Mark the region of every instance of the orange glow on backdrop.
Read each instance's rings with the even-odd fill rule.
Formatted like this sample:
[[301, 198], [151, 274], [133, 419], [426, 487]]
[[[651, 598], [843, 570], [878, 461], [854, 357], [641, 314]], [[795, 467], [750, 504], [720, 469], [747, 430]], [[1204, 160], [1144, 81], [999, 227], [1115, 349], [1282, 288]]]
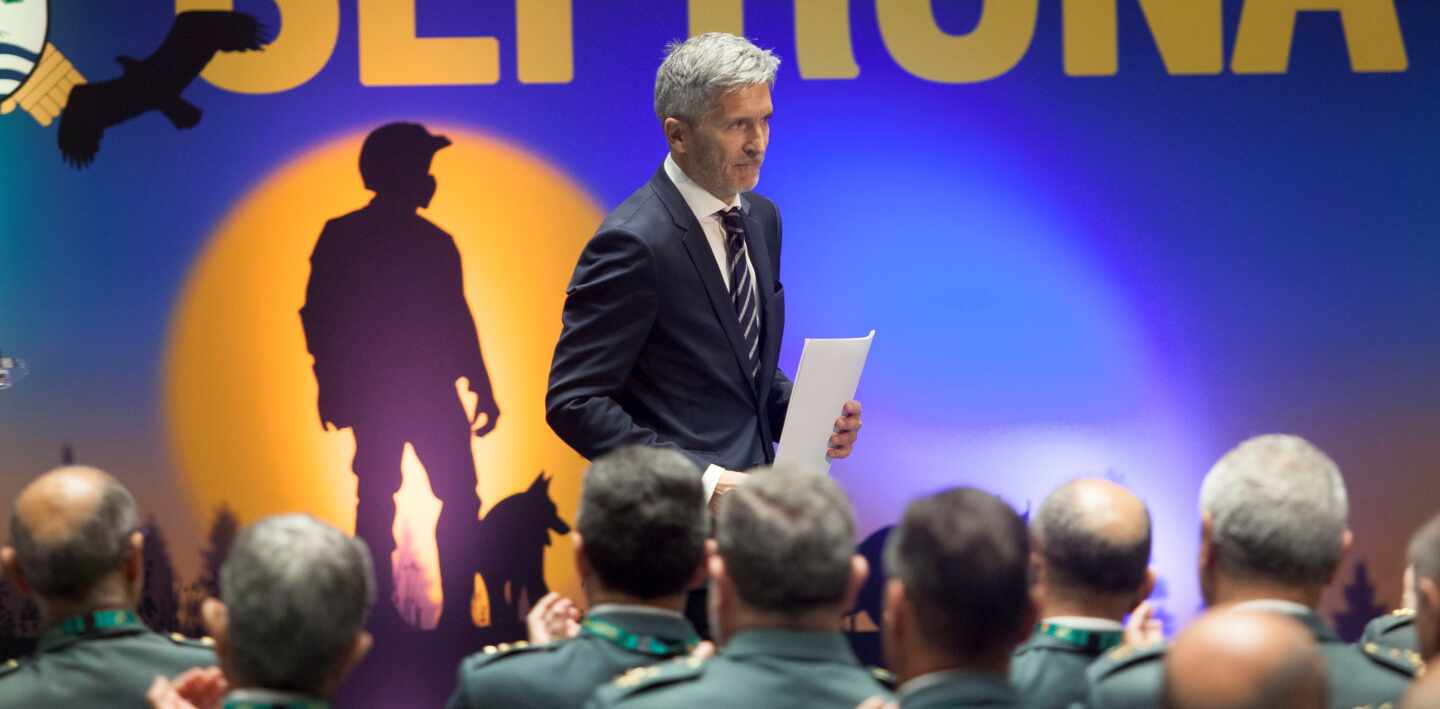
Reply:
[[[307, 512], [348, 531], [353, 530], [356, 486], [350, 466], [355, 444], [350, 430], [324, 431], [316, 411], [317, 388], [298, 313], [304, 301], [310, 254], [326, 220], [364, 206], [372, 196], [361, 185], [357, 164], [363, 131], [315, 148], [276, 170], [226, 215], [191, 269], [173, 315], [165, 363], [165, 401], [172, 455], [193, 509], [202, 514], [227, 503], [244, 523], [272, 513]], [[437, 153], [432, 169], [439, 186], [432, 205], [421, 214], [454, 236], [461, 255], [467, 296], [502, 416], [495, 431], [472, 443], [484, 516], [500, 499], [525, 490], [541, 470], [554, 477], [550, 492], [563, 518], [573, 521], [584, 461], [553, 434], [544, 420], [544, 393], [568, 277], [579, 249], [603, 216], [592, 200], [568, 177], [512, 145], [453, 126], [429, 125], [430, 130], [448, 135], [455, 144]], [[424, 572], [425, 583], [406, 585], [397, 569], [400, 610], [422, 625], [433, 626], [440, 602], [434, 529], [440, 506], [411, 447], [406, 445], [395, 527], [397, 568], [413, 563]], [[569, 539], [552, 536], [543, 571], [551, 588], [575, 597], [579, 592]], [[476, 615], [483, 618], [483, 594], [477, 595]]]

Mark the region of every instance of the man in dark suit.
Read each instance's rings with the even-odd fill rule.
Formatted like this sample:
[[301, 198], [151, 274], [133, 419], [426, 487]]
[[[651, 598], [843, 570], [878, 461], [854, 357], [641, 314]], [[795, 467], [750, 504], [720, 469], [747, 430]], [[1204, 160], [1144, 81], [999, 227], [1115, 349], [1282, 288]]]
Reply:
[[[655, 107], [668, 143], [669, 156], [651, 179], [608, 215], [581, 254], [567, 292], [562, 331], [553, 357], [547, 401], [547, 420], [559, 436], [588, 459], [624, 445], [648, 445], [681, 451], [701, 468], [710, 504], [745, 480], [741, 470], [772, 462], [789, 402], [792, 381], [776, 367], [784, 324], [784, 291], [780, 281], [781, 221], [776, 205], [754, 191], [769, 139], [770, 91], [780, 59], [740, 37], [710, 32], [672, 46], [656, 76]], [[849, 401], [838, 419], [829, 445], [832, 459], [848, 456], [860, 426], [860, 404]]]

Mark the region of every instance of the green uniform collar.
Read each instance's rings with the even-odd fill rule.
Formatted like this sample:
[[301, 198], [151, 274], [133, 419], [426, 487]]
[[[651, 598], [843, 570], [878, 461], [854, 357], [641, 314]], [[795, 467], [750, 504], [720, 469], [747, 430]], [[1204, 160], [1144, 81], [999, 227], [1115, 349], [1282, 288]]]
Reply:
[[1123, 631], [1107, 631], [1082, 629], [1058, 623], [1042, 622], [1036, 627], [1037, 634], [1052, 638], [1070, 647], [1096, 654], [1103, 653], [1123, 643]]
[[741, 659], [748, 656], [775, 656], [814, 661], [824, 661], [861, 667], [848, 642], [842, 633], [831, 631], [802, 631], [771, 629], [755, 629], [740, 631], [725, 644], [722, 653], [726, 658]]
[[1020, 700], [1016, 691], [1004, 675], [960, 670], [953, 670], [933, 673], [912, 679], [901, 686], [897, 696], [902, 704], [907, 707], [1004, 706], [1020, 706]]
[[328, 709], [328, 702], [298, 694], [258, 689], [239, 689], [230, 693], [224, 700], [223, 709]]
[[582, 635], [595, 637], [630, 651], [661, 658], [666, 658], [690, 653], [698, 644], [700, 640], [688, 623], [683, 622], [678, 625], [673, 622], [657, 624], [661, 626], [660, 632], [654, 632], [656, 623], [628, 622], [630, 614], [616, 612], [592, 615], [585, 620], [581, 627]]
[[147, 631], [146, 627], [132, 610], [102, 610], [83, 615], [74, 616], [64, 619], [44, 632], [37, 643], [37, 650], [43, 652], [66, 644], [80, 637], [116, 635]]

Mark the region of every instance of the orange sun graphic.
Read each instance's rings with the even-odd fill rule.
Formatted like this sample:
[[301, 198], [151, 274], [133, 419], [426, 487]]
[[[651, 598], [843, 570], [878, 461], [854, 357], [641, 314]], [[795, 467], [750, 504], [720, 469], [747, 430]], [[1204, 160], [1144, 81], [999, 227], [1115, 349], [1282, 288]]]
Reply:
[[[282, 512], [306, 512], [348, 531], [353, 530], [357, 487], [350, 467], [356, 443], [349, 429], [325, 431], [316, 413], [317, 388], [298, 312], [304, 302], [310, 254], [325, 222], [367, 204], [372, 195], [361, 186], [357, 163], [363, 132], [312, 149], [272, 173], [225, 216], [191, 270], [173, 316], [165, 362], [165, 401], [173, 456], [192, 506], [202, 514], [226, 504], [244, 521]], [[558, 335], [565, 288], [577, 252], [603, 216], [591, 199], [564, 174], [512, 145], [457, 127], [430, 126], [454, 142], [436, 154], [432, 169], [439, 188], [424, 216], [454, 237], [463, 262], [465, 290], [502, 415], [494, 432], [472, 442], [484, 515], [500, 500], [526, 489], [542, 470], [554, 478], [549, 491], [564, 519], [573, 520], [584, 461], [553, 434], [544, 420], [544, 398], [552, 349]], [[432, 495], [423, 467], [407, 444], [394, 524], [397, 606], [414, 625], [434, 627], [441, 597], [434, 532], [441, 502]], [[569, 540], [553, 535], [545, 553], [544, 575], [551, 588], [574, 597], [579, 590]], [[487, 625], [483, 592], [475, 596], [475, 620]]]

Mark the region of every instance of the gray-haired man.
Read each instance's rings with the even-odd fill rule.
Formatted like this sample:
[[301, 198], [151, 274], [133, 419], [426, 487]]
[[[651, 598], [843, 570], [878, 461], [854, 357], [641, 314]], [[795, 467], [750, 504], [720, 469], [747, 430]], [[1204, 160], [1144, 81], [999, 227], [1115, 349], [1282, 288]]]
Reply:
[[189, 676], [177, 680], [174, 687], [159, 679], [149, 692], [152, 706], [168, 709], [212, 706], [218, 694], [225, 693], [224, 706], [322, 708], [347, 674], [367, 654], [373, 639], [363, 628], [376, 596], [370, 553], [363, 543], [306, 514], [268, 517], [247, 527], [234, 542], [220, 573], [221, 599], [207, 599], [202, 608], [205, 624], [214, 638], [223, 676]]
[[143, 543], [134, 498], [118, 481], [96, 468], [68, 467], [46, 473], [25, 487], [15, 501], [10, 522], [10, 544], [0, 551], [0, 560], [12, 585], [33, 598], [39, 610], [42, 633], [33, 655], [0, 668], [0, 707], [111, 707], [144, 706], [146, 688], [157, 674], [169, 675], [216, 662], [209, 645], [176, 635], [160, 636], [139, 621], [136, 611], [143, 584]]
[[[1288, 435], [1266, 435], [1247, 440], [1220, 459], [1205, 477], [1201, 491], [1202, 538], [1199, 561], [1202, 593], [1208, 606], [1286, 614], [1299, 621], [1313, 634], [1328, 667], [1330, 705], [1339, 709], [1397, 701], [1419, 666], [1406, 657], [1344, 644], [1316, 611], [1324, 589], [1330, 583], [1353, 539], [1348, 526], [1348, 501], [1344, 482], [1336, 463], [1305, 439]], [[1157, 706], [1160, 699], [1164, 645], [1143, 647], [1122, 646], [1098, 659], [1088, 671], [1091, 684], [1089, 706], [1122, 708]]]
[[588, 705], [589, 709], [694, 707], [752, 709], [759, 707], [852, 708], [868, 697], [885, 691], [857, 661], [840, 629], [840, 617], [850, 606], [868, 571], [864, 558], [854, 554], [853, 512], [843, 492], [828, 476], [795, 469], [761, 470], [720, 504], [716, 538], [708, 543], [709, 554], [711, 626], [722, 649], [709, 661], [690, 659], [638, 668], [599, 690]]

